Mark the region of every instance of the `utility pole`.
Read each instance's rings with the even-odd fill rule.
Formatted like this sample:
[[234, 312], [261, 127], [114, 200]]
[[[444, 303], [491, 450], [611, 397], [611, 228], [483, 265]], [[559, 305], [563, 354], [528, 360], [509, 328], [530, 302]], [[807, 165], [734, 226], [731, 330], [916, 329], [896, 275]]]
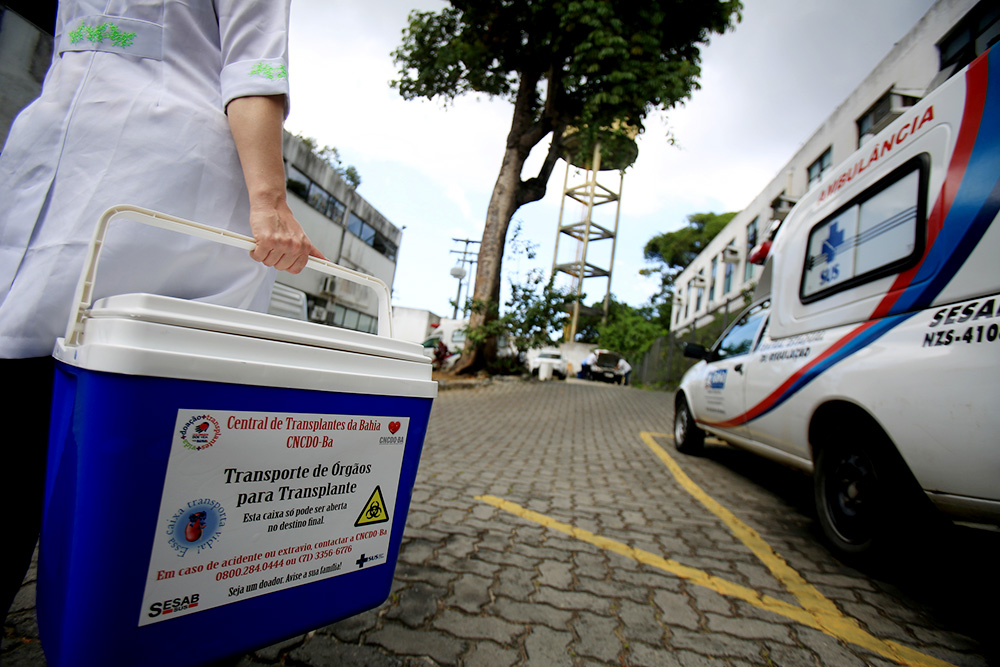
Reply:
[[[458, 279], [458, 288], [453, 315], [453, 319], [457, 319], [458, 312], [461, 301], [461, 294], [463, 277], [466, 279], [466, 295], [469, 291], [469, 281], [471, 281], [472, 267], [477, 263], [478, 257], [478, 250], [474, 252], [469, 250], [470, 244], [481, 244], [480, 240], [452, 238], [454, 242], [465, 244], [462, 250], [450, 250], [451, 253], [461, 255], [459, 262], [456, 266], [451, 269], [451, 275]], [[465, 263], [469, 264], [469, 271], [467, 272], [464, 267]], [[463, 307], [463, 314], [466, 312]]]

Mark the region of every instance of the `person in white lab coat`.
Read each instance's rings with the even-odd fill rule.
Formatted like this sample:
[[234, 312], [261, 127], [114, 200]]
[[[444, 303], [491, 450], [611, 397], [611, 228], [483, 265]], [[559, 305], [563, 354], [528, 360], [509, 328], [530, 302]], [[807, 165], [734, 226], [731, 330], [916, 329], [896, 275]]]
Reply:
[[621, 374], [621, 379], [620, 383], [626, 386], [629, 385], [632, 368], [631, 366], [624, 357], [619, 359], [616, 367], [618, 372]]
[[149, 292], [259, 310], [266, 308], [275, 269], [300, 272], [310, 255], [320, 256], [286, 204], [281, 126], [289, 108], [287, 43], [288, 1], [247, 2], [243, 0], [68, 0], [58, 3], [53, 59], [39, 97], [16, 118], [0, 157], [0, 366], [5, 385], [15, 388], [15, 404], [6, 406], [19, 424], [6, 434], [4, 507], [18, 507], [18, 539], [7, 550], [18, 563], [4, 574], [5, 614], [29, 562], [37, 535], [52, 375], [51, 352], [56, 338], [64, 333], [74, 292], [95, 223], [107, 207], [129, 203], [253, 236], [257, 243], [249, 261], [243, 251], [129, 222], [116, 222], [108, 231], [93, 298], [124, 292]]

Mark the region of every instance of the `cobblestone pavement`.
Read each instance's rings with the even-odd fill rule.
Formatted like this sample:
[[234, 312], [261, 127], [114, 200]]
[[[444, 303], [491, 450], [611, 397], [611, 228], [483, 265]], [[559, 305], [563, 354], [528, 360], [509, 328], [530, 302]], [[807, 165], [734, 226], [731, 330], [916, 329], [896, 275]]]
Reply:
[[[675, 454], [668, 434], [672, 418], [668, 394], [582, 382], [495, 381], [475, 388], [443, 390], [435, 402], [390, 599], [379, 608], [229, 662], [230, 667], [263, 664], [322, 666], [458, 665], [500, 667], [511, 665], [786, 666], [846, 667], [865, 665], [989, 665], [997, 631], [997, 563], [1000, 535], [950, 527], [934, 528], [900, 560], [870, 573], [850, 568], [832, 557], [817, 537], [808, 478], [721, 444], [710, 444], [703, 458]], [[34, 576], [31, 572], [4, 630], [3, 665], [45, 665], [34, 620]], [[111, 640], [107, 664], [130, 664], [115, 657]]]

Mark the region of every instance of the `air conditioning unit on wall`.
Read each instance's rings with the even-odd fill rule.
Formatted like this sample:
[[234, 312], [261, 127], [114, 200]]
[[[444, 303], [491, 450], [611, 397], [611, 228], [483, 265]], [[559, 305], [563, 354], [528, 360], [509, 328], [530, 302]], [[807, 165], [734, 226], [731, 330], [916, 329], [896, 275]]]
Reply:
[[783, 193], [772, 201], [771, 205], [772, 213], [772, 217], [774, 220], [783, 221], [793, 207], [797, 200], [797, 198], [793, 198]]

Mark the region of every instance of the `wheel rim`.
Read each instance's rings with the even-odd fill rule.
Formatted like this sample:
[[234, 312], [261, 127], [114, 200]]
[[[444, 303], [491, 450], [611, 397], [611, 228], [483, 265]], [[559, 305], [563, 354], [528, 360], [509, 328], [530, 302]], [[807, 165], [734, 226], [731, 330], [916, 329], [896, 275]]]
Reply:
[[854, 453], [840, 457], [826, 481], [825, 497], [828, 514], [833, 528], [844, 541], [851, 544], [863, 544], [872, 538], [876, 515], [878, 508], [878, 486], [874, 468], [870, 459], [863, 455]]
[[686, 404], [683, 403], [678, 406], [674, 427], [674, 431], [675, 443], [679, 445], [685, 442], [687, 427], [687, 409]]

